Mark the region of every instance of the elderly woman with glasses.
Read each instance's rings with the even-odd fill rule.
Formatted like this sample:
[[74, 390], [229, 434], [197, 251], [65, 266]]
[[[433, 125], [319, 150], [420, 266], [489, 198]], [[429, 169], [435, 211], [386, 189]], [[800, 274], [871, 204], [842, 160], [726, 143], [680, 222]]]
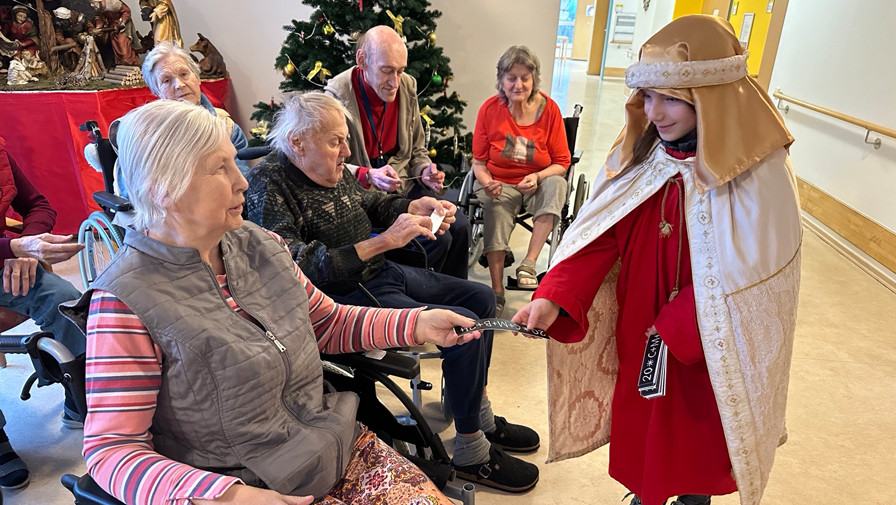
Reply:
[[87, 414], [84, 449], [89, 472], [104, 489], [129, 504], [197, 503], [308, 504], [314, 499], [326, 504], [419, 503], [451, 504], [423, 473], [354, 420], [359, 399], [351, 392], [332, 393], [324, 381], [319, 352], [336, 353], [428, 343], [451, 346], [471, 340], [454, 334], [453, 327], [474, 322], [447, 310], [364, 308], [337, 304], [308, 281], [279, 237], [241, 218], [247, 182], [236, 167], [227, 124], [199, 107], [171, 100], [160, 100], [131, 111], [120, 121], [119, 162], [130, 187], [135, 216], [122, 248], [84, 296], [65, 312], [87, 332]]

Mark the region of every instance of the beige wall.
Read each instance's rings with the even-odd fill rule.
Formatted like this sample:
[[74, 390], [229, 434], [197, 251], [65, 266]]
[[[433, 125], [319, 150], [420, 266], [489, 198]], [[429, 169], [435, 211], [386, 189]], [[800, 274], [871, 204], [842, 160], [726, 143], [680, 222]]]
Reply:
[[[559, 0], [491, 0], [487, 2], [468, 0], [431, 0], [432, 7], [444, 13], [437, 23], [438, 42], [445, 50], [455, 75], [449, 89], [455, 89], [468, 103], [464, 121], [472, 131], [479, 105], [494, 92], [495, 64], [498, 58], [510, 44], [525, 44], [531, 47], [542, 61], [542, 87], [550, 90], [559, 6]], [[309, 19], [313, 10], [297, 0], [264, 0], [253, 3], [250, 9], [243, 0], [217, 0], [213, 2], [197, 0], [177, 0], [176, 4], [185, 42], [188, 46], [196, 40], [196, 33], [200, 32], [214, 43], [224, 57], [233, 83], [233, 114], [238, 123], [247, 130], [255, 124], [249, 120], [255, 102], [268, 100], [279, 95], [279, 84], [283, 77], [272, 65], [287, 33], [281, 29], [293, 19]], [[148, 28], [138, 21], [138, 29], [144, 34]]]

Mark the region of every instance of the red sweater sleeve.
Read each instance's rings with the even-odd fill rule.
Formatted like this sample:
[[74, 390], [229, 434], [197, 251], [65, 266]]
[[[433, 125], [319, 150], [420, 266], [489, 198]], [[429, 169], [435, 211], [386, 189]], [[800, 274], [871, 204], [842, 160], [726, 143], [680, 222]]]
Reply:
[[477, 160], [488, 160], [490, 146], [487, 127], [490, 120], [487, 113], [491, 100], [487, 100], [480, 108], [477, 114], [472, 143], [472, 150], [473, 158]]
[[[25, 174], [17, 165], [13, 157], [9, 154], [8, 159], [16, 190], [16, 195], [10, 206], [23, 217], [23, 236], [40, 234], [50, 232], [55, 224], [56, 213], [47, 200], [34, 186]], [[0, 240], [0, 265], [6, 259], [14, 257], [9, 244], [11, 237], [2, 236]]]
[[571, 162], [571, 154], [569, 150], [564, 122], [558, 105], [552, 100], [548, 99], [546, 113], [551, 115], [550, 128], [546, 141], [549, 153], [553, 164], [560, 165], [568, 169]]
[[605, 277], [617, 260], [619, 255], [613, 227], [579, 251], [550, 269], [531, 298], [546, 298], [560, 305], [570, 316], [560, 316], [548, 330], [552, 338], [561, 342], [570, 343], [581, 341], [587, 332], [589, 325], [587, 314]]
[[679, 361], [686, 365], [694, 364], [704, 359], [703, 351], [697, 323], [693, 285], [688, 285], [682, 289], [678, 295], [670, 302], [663, 306], [655, 322], [654, 326], [672, 354]]

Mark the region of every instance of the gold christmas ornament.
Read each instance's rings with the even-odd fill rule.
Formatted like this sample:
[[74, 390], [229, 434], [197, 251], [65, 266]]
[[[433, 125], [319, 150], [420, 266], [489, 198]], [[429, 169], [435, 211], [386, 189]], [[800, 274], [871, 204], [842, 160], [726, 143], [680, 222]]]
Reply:
[[399, 15], [394, 15], [390, 10], [386, 10], [387, 14], [394, 23], [394, 28], [397, 33], [400, 37], [403, 37], [402, 24], [404, 20], [403, 16]]
[[437, 151], [435, 148], [431, 148], [429, 151], [429, 155], [430, 157], [434, 157], [437, 155]]
[[286, 77], [290, 77], [296, 72], [296, 68], [290, 60], [283, 69], [282, 74]]
[[323, 26], [322, 30], [324, 34], [328, 36], [333, 34], [334, 32], [335, 34], [335, 30], [332, 26], [332, 25], [327, 22]]
[[254, 136], [259, 138], [266, 139], [269, 132], [269, 127], [270, 125], [268, 121], [264, 120], [260, 120], [255, 128], [252, 128], [250, 131]]
[[424, 121], [425, 121], [427, 125], [431, 126], [434, 122], [428, 115], [429, 114], [431, 110], [429, 105], [425, 105], [422, 110], [421, 108], [420, 114]]
[[440, 130], [439, 133], [442, 136], [447, 136], [448, 132], [449, 131], [445, 128], [444, 128]]
[[436, 33], [434, 31], [429, 33], [428, 37], [430, 46], [433, 47], [436, 45], [437, 37]]
[[314, 78], [316, 74], [322, 83], [326, 83], [326, 76], [332, 76], [332, 73], [327, 69], [323, 67], [321, 61], [316, 61], [313, 69], [309, 73], [306, 77], [310, 80]]

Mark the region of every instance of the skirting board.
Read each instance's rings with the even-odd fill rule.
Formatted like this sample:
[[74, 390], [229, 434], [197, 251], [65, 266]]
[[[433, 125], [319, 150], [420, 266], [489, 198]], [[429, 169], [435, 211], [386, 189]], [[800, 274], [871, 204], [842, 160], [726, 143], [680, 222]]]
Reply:
[[835, 232], [813, 217], [805, 211], [802, 211], [802, 221], [804, 228], [813, 232], [834, 249], [887, 288], [896, 293], [896, 274]]

